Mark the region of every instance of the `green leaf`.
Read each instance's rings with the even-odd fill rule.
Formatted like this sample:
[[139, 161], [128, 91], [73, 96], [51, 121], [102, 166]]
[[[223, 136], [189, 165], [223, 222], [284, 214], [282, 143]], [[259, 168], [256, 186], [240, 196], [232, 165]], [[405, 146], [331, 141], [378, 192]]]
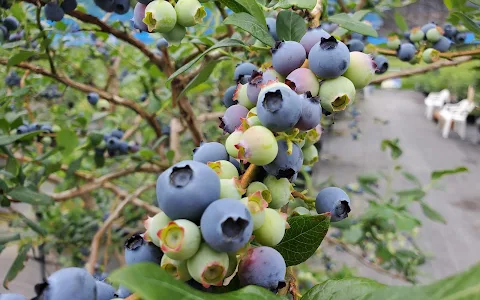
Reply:
[[21, 235], [18, 233], [14, 233], [16, 234], [10, 234], [6, 235], [2, 234], [0, 237], [0, 245], [6, 244], [10, 242], [16, 241], [21, 239]]
[[266, 27], [266, 22], [264, 14], [262, 9], [258, 4], [256, 0], [222, 0], [218, 1], [220, 2], [227, 6], [231, 9], [236, 13], [246, 12], [247, 13], [253, 16], [259, 23], [265, 27]]
[[8, 289], [8, 286], [9, 282], [13, 280], [21, 270], [25, 267], [24, 263], [26, 260], [28, 251], [31, 249], [32, 245], [30, 244], [23, 244], [18, 251], [18, 252], [17, 256], [12, 264], [5, 277], [3, 283], [3, 287], [7, 289]]
[[15, 2], [11, 7], [9, 10], [12, 15], [19, 21], [22, 23], [25, 20], [26, 16], [25, 9], [22, 4], [23, 3], [17, 2]]
[[420, 188], [416, 188], [412, 189], [402, 190], [395, 193], [400, 197], [406, 197], [411, 198], [416, 201], [421, 199], [427, 194]]
[[437, 180], [441, 178], [446, 175], [450, 175], [469, 171], [468, 168], [461, 166], [463, 167], [458, 167], [454, 169], [448, 169], [435, 171], [431, 173], [431, 179], [433, 180]]
[[333, 280], [328, 280], [320, 284], [315, 286], [302, 296], [301, 300], [318, 300], [322, 299], [337, 300], [350, 300], [363, 299], [363, 297], [380, 288], [385, 286], [373, 280], [364, 278], [345, 278], [347, 279]]
[[191, 81], [190, 81], [180, 94], [180, 96], [186, 93], [190, 90], [196, 87], [207, 80], [213, 72], [218, 63], [222, 61], [223, 60], [214, 60], [216, 61], [211, 61], [205, 65], [198, 75]]
[[47, 235], [47, 231], [38, 224], [35, 222], [31, 220], [22, 214], [20, 213], [18, 213], [18, 214], [25, 224], [31, 228], [33, 230], [42, 236], [46, 236]]
[[294, 6], [298, 8], [311, 10], [315, 7], [317, 0], [280, 0], [274, 7], [274, 9], [281, 8], [286, 9], [290, 8]]
[[276, 25], [277, 33], [279, 40], [294, 41], [299, 42], [301, 38], [305, 35], [306, 31], [306, 24], [302, 17], [292, 11], [286, 10], [280, 12], [277, 17]]
[[462, 22], [464, 26], [475, 34], [475, 35], [480, 36], [480, 26], [476, 24], [473, 20], [468, 17], [468, 16], [461, 12], [455, 12], [451, 13], [452, 18], [453, 17], [457, 17]]
[[290, 228], [286, 230], [285, 235], [281, 242], [276, 246], [274, 248], [281, 253], [285, 260], [287, 266], [297, 265], [305, 261], [313, 255], [320, 245], [328, 230], [330, 222], [330, 217], [325, 215], [317, 215], [315, 216], [304, 215], [300, 216], [289, 217], [288, 221]]
[[[369, 10], [361, 10], [356, 12], [351, 16], [353, 20], [361, 21], [365, 16], [367, 14], [371, 11]], [[339, 27], [331, 34], [334, 36], [338, 36], [340, 37], [344, 35], [348, 32], [348, 30], [341, 27]], [[327, 5], [323, 6], [326, 7], [326, 6]], [[326, 9], [325, 11], [327, 11]]]
[[170, 165], [174, 164], [173, 163], [173, 162], [175, 155], [175, 151], [171, 150], [168, 150], [166, 154], [167, 160], [168, 160]]
[[45, 205], [50, 204], [52, 203], [52, 199], [48, 196], [31, 190], [25, 187], [19, 186], [17, 186], [8, 192], [7, 195], [21, 202], [27, 203], [35, 205]]
[[408, 31], [408, 26], [404, 18], [400, 13], [396, 12], [394, 14], [395, 22], [398, 28], [403, 32]]
[[69, 177], [73, 176], [74, 174], [81, 166], [82, 161], [84, 156], [82, 155], [77, 159], [73, 160], [69, 165], [66, 174], [66, 176]]
[[18, 174], [18, 170], [19, 166], [18, 161], [12, 156], [8, 156], [7, 163], [5, 167], [5, 169], [13, 175], [15, 176]]
[[357, 226], [352, 226], [348, 229], [343, 232], [343, 237], [345, 241], [352, 244], [356, 244], [361, 239], [363, 235], [363, 231], [361, 226], [359, 225], [355, 225]]
[[35, 52], [26, 50], [20, 50], [20, 52], [12, 56], [8, 61], [7, 66], [14, 66], [26, 60], [35, 55]]
[[[374, 37], [378, 37], [378, 35], [376, 31], [373, 27], [362, 22], [354, 19], [354, 18], [344, 13], [340, 13], [332, 16], [330, 16], [328, 20], [339, 25], [340, 26], [351, 31], [360, 33], [361, 34]], [[277, 25], [277, 29], [278, 31], [278, 27]]]
[[399, 139], [395, 139], [391, 140], [383, 140], [381, 144], [381, 150], [385, 152], [388, 147], [391, 151], [391, 156], [393, 159], [397, 159], [398, 158], [402, 155], [403, 151], [402, 150], [399, 146]]
[[431, 207], [425, 202], [422, 201], [421, 203], [421, 207], [425, 216], [426, 216], [431, 220], [443, 223], [444, 224], [448, 223], [447, 222], [445, 218], [437, 211], [435, 210]]
[[252, 34], [252, 35], [263, 43], [272, 47], [273, 47], [275, 42], [269, 33], [267, 26], [259, 23], [259, 21], [249, 14], [241, 12], [242, 13], [236, 13], [229, 16], [224, 20], [223, 24], [229, 24], [234, 25]]
[[209, 48], [198, 56], [188, 63], [184, 65], [175, 72], [168, 78], [167, 83], [172, 81], [174, 78], [188, 70], [196, 63], [206, 55], [210, 52], [216, 49], [227, 47], [233, 47], [238, 46], [245, 47], [245, 44], [241, 41], [233, 39], [224, 39], [218, 43], [213, 46]]
[[63, 128], [60, 132], [59, 131], [56, 138], [57, 144], [62, 150], [60, 151], [65, 155], [69, 155], [75, 148], [78, 144], [78, 139], [77, 135], [74, 131], [67, 128]]
[[480, 6], [480, 0], [468, 0], [472, 3]]
[[405, 178], [411, 182], [415, 184], [419, 187], [421, 187], [421, 183], [419, 179], [414, 175], [406, 171], [404, 171], [401, 173], [404, 177]]
[[33, 132], [26, 133], [24, 134], [16, 135], [4, 136], [0, 136], [0, 146], [2, 146], [10, 144], [16, 141], [20, 141], [27, 140], [37, 135], [43, 132], [41, 131], [35, 131]]
[[109, 276], [109, 280], [126, 287], [137, 294], [142, 300], [177, 299], [208, 300], [274, 300], [279, 299], [273, 293], [263, 288], [256, 286], [248, 286], [238, 290], [231, 292], [220, 294], [205, 293], [194, 289], [183, 282], [177, 280], [153, 263], [138, 263], [116, 270]]

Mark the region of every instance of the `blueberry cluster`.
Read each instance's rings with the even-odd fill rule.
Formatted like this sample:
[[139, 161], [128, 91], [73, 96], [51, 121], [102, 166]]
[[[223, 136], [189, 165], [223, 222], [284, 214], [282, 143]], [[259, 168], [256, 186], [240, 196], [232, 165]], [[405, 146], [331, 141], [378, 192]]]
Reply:
[[20, 86], [21, 79], [19, 75], [15, 71], [11, 71], [5, 78], [5, 84], [9, 87]]
[[69, 13], [73, 11], [77, 8], [77, 1], [75, 0], [63, 0], [61, 1], [55, 0], [47, 3], [44, 8], [45, 18], [50, 21], [61, 21], [66, 13]]
[[[350, 52], [364, 52], [365, 48], [366, 38], [364, 35], [357, 33], [351, 33], [350, 38], [350, 39], [346, 44]], [[388, 69], [389, 65], [388, 60], [385, 56], [377, 54], [373, 56], [373, 60], [375, 64], [376, 68], [375, 69], [375, 74], [381, 74], [385, 73]]]
[[13, 16], [8, 16], [4, 19], [0, 20], [0, 43], [2, 43], [6, 41], [10, 42], [14, 42], [19, 40], [23, 37], [24, 33], [24, 30], [18, 31], [19, 27], [20, 29], [20, 24], [18, 20]]
[[103, 156], [106, 150], [110, 158], [118, 155], [125, 155], [129, 153], [136, 153], [139, 149], [139, 145], [133, 142], [128, 143], [128, 142], [122, 140], [124, 133], [121, 129], [116, 129], [109, 133], [105, 133], [103, 138], [103, 142], [95, 148], [95, 156]]
[[174, 43], [178, 43], [183, 39], [186, 34], [186, 28], [194, 26], [202, 22], [206, 14], [205, 9], [198, 0], [179, 0], [172, 6], [172, 2], [161, 0], [139, 0], [134, 9], [133, 23], [135, 28], [141, 31], [152, 32], [158, 32], [162, 34], [167, 41]]
[[39, 96], [45, 98], [49, 100], [54, 99], [60, 98], [62, 95], [62, 94], [58, 89], [57, 85], [56, 84], [53, 84], [49, 85], [43, 90], [39, 93]]
[[34, 123], [29, 124], [28, 122], [24, 122], [23, 124], [16, 128], [14, 133], [19, 135], [28, 133], [36, 131], [42, 131], [46, 134], [41, 134], [37, 136], [37, 141], [40, 142], [46, 146], [50, 146], [54, 147], [56, 144], [55, 137], [50, 135], [51, 134], [60, 131], [60, 128], [56, 125], [53, 126], [49, 124], [45, 123], [44, 124]]
[[100, 111], [108, 111], [110, 107], [110, 103], [106, 100], [104, 99], [100, 99], [100, 95], [99, 97], [98, 93], [92, 92], [87, 95], [87, 100], [92, 106], [96, 106]]

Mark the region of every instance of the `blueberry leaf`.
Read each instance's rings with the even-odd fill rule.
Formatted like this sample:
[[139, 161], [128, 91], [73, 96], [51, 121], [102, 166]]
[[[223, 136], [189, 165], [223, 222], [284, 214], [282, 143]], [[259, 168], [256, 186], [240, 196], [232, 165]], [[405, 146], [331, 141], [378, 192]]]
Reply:
[[17, 256], [12, 264], [5, 277], [3, 283], [4, 288], [8, 289], [8, 285], [18, 274], [25, 267], [24, 263], [26, 260], [28, 251], [31, 249], [32, 245], [30, 244], [23, 244], [18, 251], [18, 252]]
[[285, 260], [287, 266], [297, 265], [305, 261], [313, 255], [320, 245], [328, 230], [330, 222], [330, 217], [325, 215], [304, 215], [300, 216], [289, 217], [288, 221], [290, 228], [286, 230], [285, 235], [281, 242], [276, 246], [274, 248], [281, 253]]
[[12, 56], [8, 61], [7, 66], [14, 66], [26, 60], [35, 55], [35, 52], [32, 51], [22, 50], [20, 52]]
[[256, 0], [220, 0], [219, 2], [223, 3], [225, 5], [230, 8], [230, 9], [236, 13], [239, 13], [244, 12], [249, 14], [253, 16], [259, 23], [260, 24], [266, 27], [266, 21], [262, 10], [258, 4]]
[[395, 22], [398, 28], [403, 32], [408, 31], [408, 26], [403, 16], [397, 12], [395, 12], [394, 15]]
[[275, 42], [269, 33], [267, 26], [262, 24], [256, 19], [252, 16], [246, 13], [240, 12], [242, 13], [236, 13], [231, 15], [224, 20], [223, 24], [229, 24], [234, 25], [248, 32], [263, 43], [272, 47], [273, 47]]
[[22, 141], [27, 140], [41, 133], [43, 131], [33, 131], [35, 132], [31, 132], [23, 134], [6, 136], [0, 136], [0, 146], [2, 146], [10, 144], [16, 141]]
[[37, 205], [46, 205], [52, 203], [52, 199], [48, 196], [45, 194], [39, 193], [31, 190], [25, 187], [19, 186], [18, 186], [7, 192], [6, 194], [9, 196], [21, 202], [26, 203]]
[[378, 37], [378, 33], [376, 31], [373, 27], [362, 22], [357, 20], [345, 13], [342, 13], [331, 16], [330, 16], [328, 20], [339, 25], [339, 26], [354, 32], [369, 36]]
[[[357, 21], [361, 21], [370, 11], [371, 10], [359, 10], [352, 15], [351, 18]], [[347, 29], [340, 27], [339, 26], [332, 34], [333, 36], [337, 36], [340, 37], [346, 34], [348, 31]]]
[[421, 203], [421, 207], [425, 216], [426, 216], [431, 220], [443, 223], [444, 224], [446, 224], [447, 223], [445, 218], [437, 211], [435, 210], [431, 207], [425, 202], [422, 201]]
[[194, 289], [183, 282], [176, 280], [157, 265], [152, 263], [138, 263], [121, 268], [115, 271], [109, 276], [109, 280], [126, 287], [137, 294], [142, 300], [177, 299], [216, 300], [241, 300], [245, 299], [254, 300], [274, 300], [279, 298], [268, 290], [257, 286], [248, 286], [238, 290], [231, 292], [220, 294], [205, 293]]
[[190, 90], [196, 87], [207, 80], [210, 76], [217, 65], [221, 60], [209, 61], [202, 69], [198, 75], [192, 80], [190, 81], [180, 94], [180, 96], [184, 94]]
[[280, 0], [274, 7], [274, 9], [281, 8], [286, 9], [290, 8], [294, 6], [298, 8], [312, 10], [315, 6], [317, 2], [316, 0]]
[[463, 167], [458, 167], [454, 169], [448, 169], [435, 171], [431, 173], [431, 179], [433, 180], [437, 180], [441, 178], [446, 175], [451, 175], [464, 172], [468, 172], [468, 168], [461, 166]]
[[466, 28], [473, 32], [476, 36], [480, 36], [480, 26], [476, 23], [470, 18], [468, 16], [461, 12], [454, 12], [450, 15], [453, 17], [455, 17], [459, 19], [463, 24]]
[[345, 278], [347, 279], [333, 280], [328, 280], [311, 288], [307, 293], [302, 296], [302, 300], [333, 299], [340, 300], [349, 300], [360, 299], [365, 296], [378, 289], [385, 286], [373, 280], [364, 278]]
[[303, 18], [294, 12], [288, 10], [284, 10], [279, 13], [277, 17], [276, 26], [278, 38], [281, 40], [290, 41], [295, 41], [299, 42], [301, 38], [305, 35], [306, 31], [306, 24]]
[[67, 155], [69, 155], [75, 148], [78, 144], [78, 139], [77, 135], [74, 131], [67, 128], [63, 129], [58, 133], [56, 138], [57, 144], [62, 150], [61, 149], [62, 154]]

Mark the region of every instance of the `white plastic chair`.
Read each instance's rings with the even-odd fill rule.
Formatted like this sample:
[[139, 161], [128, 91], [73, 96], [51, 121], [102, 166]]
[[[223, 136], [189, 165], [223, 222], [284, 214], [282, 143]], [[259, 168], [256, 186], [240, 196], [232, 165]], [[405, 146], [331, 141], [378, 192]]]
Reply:
[[437, 108], [442, 108], [445, 104], [450, 102], [450, 94], [449, 90], [445, 89], [437, 93], [431, 92], [424, 101], [426, 106], [426, 110], [425, 114], [428, 120], [432, 120], [434, 111]]
[[[453, 122], [454, 125], [454, 131], [458, 133], [461, 139], [465, 139], [466, 135], [466, 121], [468, 114], [472, 112], [475, 108], [475, 104], [472, 100], [465, 99], [455, 104], [448, 104], [443, 107], [440, 112], [440, 116], [444, 122], [442, 131], [442, 135], [444, 138], [448, 138], [451, 128]], [[438, 123], [441, 124], [441, 122]]]

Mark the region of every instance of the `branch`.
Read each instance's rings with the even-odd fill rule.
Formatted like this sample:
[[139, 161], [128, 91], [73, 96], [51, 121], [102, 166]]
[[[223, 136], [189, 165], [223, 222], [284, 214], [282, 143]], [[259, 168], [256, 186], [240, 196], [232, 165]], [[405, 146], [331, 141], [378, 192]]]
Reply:
[[176, 162], [180, 160], [181, 156], [180, 134], [184, 131], [184, 127], [183, 126], [178, 118], [172, 118], [170, 122], [170, 137], [169, 146], [172, 151], [174, 151], [174, 161]]
[[36, 22], [45, 43], [45, 50], [49, 63], [51, 72], [56, 75], [56, 70], [54, 64], [50, 51], [50, 42], [45, 32], [41, 23], [41, 16], [40, 18], [41, 10], [41, 5], [40, 1], [37, 0], [36, 17]]
[[367, 0], [360, 0], [357, 4], [355, 8], [355, 11], [359, 11], [360, 10], [367, 4]]
[[[54, 74], [39, 66], [31, 64], [27, 62], [21, 62], [15, 66], [17, 67], [28, 70], [34, 73], [44, 75], [73, 88], [86, 93], [95, 92], [102, 98], [114, 104], [124, 106], [134, 111], [149, 123], [153, 128], [157, 136], [161, 137], [161, 128], [154, 114], [150, 114], [141, 108], [137, 103], [133, 101], [108, 92], [74, 80], [65, 75]], [[0, 64], [7, 65], [8, 59], [0, 57]]]
[[[224, 8], [219, 2], [215, 1], [215, 4], [219, 11], [224, 21], [228, 16], [228, 15]], [[227, 29], [227, 36], [230, 37], [233, 35], [234, 31], [233, 25], [229, 24], [226, 25]]]
[[442, 60], [423, 67], [419, 67], [397, 72], [382, 75], [377, 77], [371, 82], [372, 84], [376, 83], [380, 83], [385, 80], [394, 78], [411, 76], [413, 75], [425, 73], [430, 71], [444, 67], [451, 66], [455, 66], [472, 60], [472, 56], [465, 56], [457, 59], [451, 60]]
[[[161, 212], [161, 210], [157, 207], [150, 204], [138, 198], [134, 198], [131, 203], [136, 206], [144, 209], [149, 213], [153, 215], [155, 215]], [[124, 198], [128, 197], [128, 192], [109, 182], [106, 182], [103, 186], [115, 194], [119, 197], [123, 197]]]
[[349, 11], [345, 4], [344, 4], [343, 0], [337, 0], [337, 2], [339, 5], [341, 9], [344, 13], [349, 13]]
[[100, 245], [101, 239], [105, 231], [110, 227], [113, 222], [120, 214], [125, 206], [135, 198], [136, 198], [144, 192], [149, 189], [150, 189], [156, 186], [153, 182], [152, 184], [146, 185], [139, 188], [130, 196], [124, 199], [115, 209], [110, 215], [104, 223], [99, 229], [94, 236], [91, 244], [90, 255], [88, 260], [86, 266], [87, 271], [91, 274], [93, 274], [95, 270], [95, 264], [97, 260], [98, 256], [98, 249]]
[[[480, 47], [477, 48], [468, 50], [459, 51], [445, 52], [441, 52], [440, 51], [439, 56], [443, 58], [450, 59], [457, 57], [475, 55], [480, 54]], [[397, 56], [397, 52], [394, 50], [387, 49], [381, 48], [376, 48], [375, 47], [374, 52], [385, 55], [392, 56]]]
[[241, 178], [241, 188], [246, 189], [248, 186], [252, 181], [257, 169], [257, 166], [251, 163]]

